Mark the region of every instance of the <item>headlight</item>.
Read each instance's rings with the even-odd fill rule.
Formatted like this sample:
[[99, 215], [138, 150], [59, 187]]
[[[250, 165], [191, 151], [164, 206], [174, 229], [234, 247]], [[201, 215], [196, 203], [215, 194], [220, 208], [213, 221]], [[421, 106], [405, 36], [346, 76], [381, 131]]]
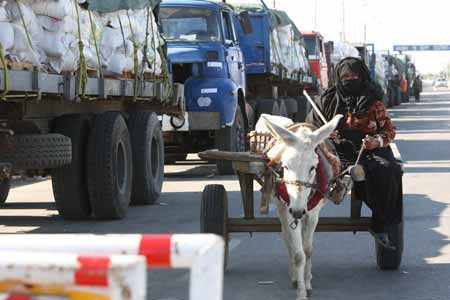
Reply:
[[210, 97], [200, 97], [197, 99], [197, 103], [199, 107], [209, 107], [211, 105], [212, 101]]
[[179, 128], [183, 127], [183, 126], [185, 123], [185, 119], [183, 118], [171, 117], [170, 119], [170, 123], [175, 129], [179, 129]]

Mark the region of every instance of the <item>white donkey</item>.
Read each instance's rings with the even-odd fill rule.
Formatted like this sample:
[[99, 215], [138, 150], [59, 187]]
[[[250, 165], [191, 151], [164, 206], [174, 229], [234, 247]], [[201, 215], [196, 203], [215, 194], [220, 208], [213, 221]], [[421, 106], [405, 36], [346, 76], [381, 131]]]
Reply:
[[304, 126], [293, 132], [277, 125], [263, 116], [266, 127], [278, 141], [267, 154], [270, 160], [279, 163], [284, 167], [284, 174], [282, 180], [286, 183], [287, 193], [289, 197], [289, 204], [282, 203], [274, 194], [271, 201], [277, 204], [279, 218], [282, 226], [282, 235], [287, 248], [290, 260], [289, 271], [293, 284], [297, 289], [297, 300], [306, 300], [307, 296], [312, 294], [312, 287], [311, 283], [312, 277], [311, 271], [312, 265], [311, 259], [312, 253], [313, 236], [319, 220], [319, 212], [325, 203], [325, 199], [321, 199], [318, 205], [309, 212], [307, 204], [312, 193], [312, 186], [316, 180], [316, 171], [319, 160], [316, 148], [327, 139], [337, 126], [342, 116], [338, 115], [328, 123], [313, 132], [309, 127]]

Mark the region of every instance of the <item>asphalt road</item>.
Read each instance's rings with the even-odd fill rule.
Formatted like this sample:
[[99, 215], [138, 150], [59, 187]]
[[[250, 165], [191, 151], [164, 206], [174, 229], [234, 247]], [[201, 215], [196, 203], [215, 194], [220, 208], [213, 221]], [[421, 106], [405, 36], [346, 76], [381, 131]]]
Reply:
[[[331, 299], [388, 299], [429, 300], [450, 299], [450, 97], [450, 92], [442, 91], [424, 95], [422, 103], [409, 103], [392, 110], [391, 114], [398, 127], [397, 145], [405, 161], [406, 173], [404, 177], [405, 225], [405, 248], [402, 265], [399, 271], [383, 272], [376, 269], [374, 241], [367, 233], [317, 233], [314, 244], [313, 271], [314, 300]], [[238, 216], [242, 213], [238, 184], [235, 177], [211, 177], [213, 167], [193, 161], [175, 166], [167, 166], [164, 193], [156, 206], [131, 208], [127, 220], [100, 222], [66, 222], [57, 216], [51, 190], [51, 183], [47, 180], [16, 181], [5, 208], [0, 210], [0, 232], [35, 233], [194, 233], [199, 231], [199, 208], [201, 192], [205, 184], [220, 183], [227, 187], [232, 215]], [[256, 234], [252, 237], [246, 234], [232, 236], [229, 270], [225, 274], [224, 299], [243, 300], [257, 299], [266, 300], [295, 299], [295, 291], [289, 288], [287, 254], [278, 234]], [[188, 300], [188, 286], [189, 276], [187, 271], [158, 270], [149, 272], [149, 300]], [[345, 216], [349, 214], [348, 200], [338, 207], [330, 203], [323, 209], [323, 216]]]

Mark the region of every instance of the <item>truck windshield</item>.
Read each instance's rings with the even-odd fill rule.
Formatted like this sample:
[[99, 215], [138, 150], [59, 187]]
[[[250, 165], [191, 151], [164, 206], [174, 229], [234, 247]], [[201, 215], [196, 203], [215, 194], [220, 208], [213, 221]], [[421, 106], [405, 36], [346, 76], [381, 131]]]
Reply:
[[220, 38], [218, 22], [217, 16], [213, 10], [198, 8], [174, 7], [162, 6], [160, 9], [160, 17], [162, 25], [162, 29], [164, 38], [169, 41], [218, 41]]
[[316, 39], [313, 37], [304, 37], [305, 46], [309, 56], [315, 56], [316, 54]]

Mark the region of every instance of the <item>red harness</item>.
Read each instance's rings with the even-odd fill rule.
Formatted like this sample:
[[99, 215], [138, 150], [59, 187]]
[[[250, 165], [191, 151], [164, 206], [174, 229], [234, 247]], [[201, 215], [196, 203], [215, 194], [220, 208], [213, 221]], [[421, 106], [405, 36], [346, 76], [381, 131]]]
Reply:
[[[328, 184], [328, 180], [323, 160], [320, 155], [318, 156], [319, 162], [317, 168], [317, 176], [319, 189], [317, 190], [309, 200], [307, 205], [308, 211], [310, 211], [315, 208], [323, 197], [323, 196], [327, 191]], [[276, 185], [276, 193], [279, 199], [283, 201], [286, 205], [290, 205], [290, 200], [285, 181], [279, 181]]]

